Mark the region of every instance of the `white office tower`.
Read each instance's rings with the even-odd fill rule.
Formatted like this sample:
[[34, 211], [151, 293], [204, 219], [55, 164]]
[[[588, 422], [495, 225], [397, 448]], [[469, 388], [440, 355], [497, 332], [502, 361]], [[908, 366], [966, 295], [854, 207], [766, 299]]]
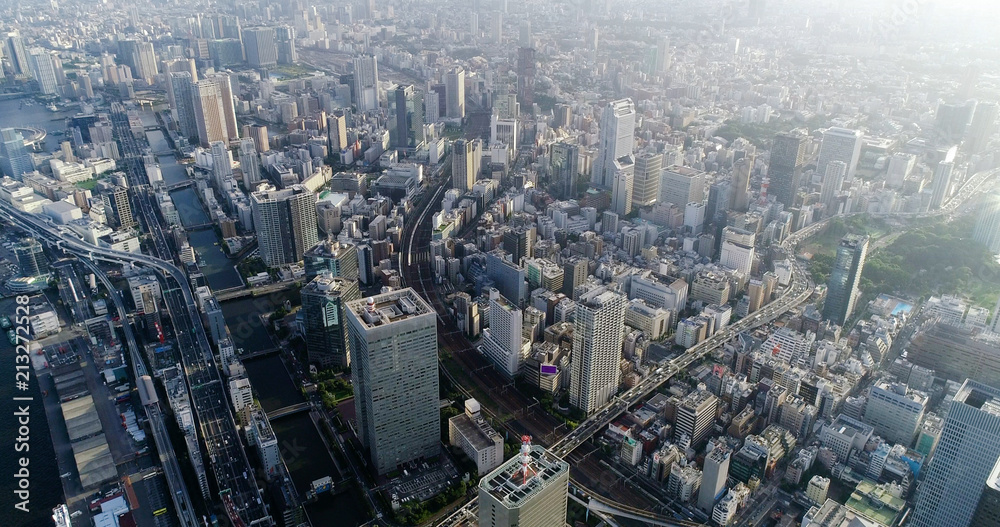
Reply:
[[703, 468], [702, 479], [698, 497], [698, 507], [707, 513], [712, 511], [717, 500], [726, 489], [726, 483], [728, 475], [731, 455], [730, 449], [724, 447], [716, 447], [705, 459]]
[[625, 156], [632, 155], [634, 146], [634, 131], [636, 119], [635, 105], [631, 99], [621, 99], [609, 103], [603, 110], [599, 134], [598, 155], [593, 167], [591, 180], [593, 184], [606, 188], [611, 188], [614, 183], [615, 171], [615, 161]]
[[254, 28], [244, 28], [242, 31], [245, 54], [248, 65], [252, 68], [266, 68], [276, 66], [278, 57], [275, 28], [269, 27], [256, 27]]
[[227, 136], [230, 141], [239, 138], [239, 131], [235, 114], [234, 93], [231, 74], [224, 72], [213, 74], [210, 78], [217, 82], [222, 103], [222, 118], [225, 124]]
[[410, 287], [347, 303], [348, 332], [358, 434], [378, 474], [384, 474], [398, 469], [402, 464], [439, 455], [440, 435], [439, 386], [437, 359], [437, 316], [433, 309]]
[[572, 370], [570, 392], [570, 405], [589, 415], [608, 402], [617, 392], [620, 382], [620, 363], [623, 338], [625, 309], [627, 302], [624, 296], [601, 287], [586, 293], [579, 298], [576, 305], [571, 364]]
[[612, 205], [616, 213], [621, 217], [626, 217], [632, 210], [633, 200], [634, 171], [635, 165], [630, 155], [615, 160], [615, 165], [614, 182], [612, 190]]
[[257, 182], [261, 181], [261, 175], [260, 164], [255, 146], [255, 141], [251, 138], [241, 139], [239, 147], [238, 155], [243, 176], [243, 184], [246, 189], [254, 189]]
[[379, 108], [380, 97], [378, 83], [379, 83], [377, 57], [373, 56], [362, 56], [354, 59], [354, 76], [356, 104], [358, 111], [363, 112], [375, 110]]
[[984, 244], [991, 254], [996, 254], [1000, 253], [1000, 193], [993, 192], [981, 200], [977, 208], [977, 217], [973, 232], [973, 238], [978, 242]]
[[826, 130], [823, 134], [817, 164], [817, 173], [825, 175], [828, 163], [835, 161], [842, 161], [846, 166], [845, 179], [851, 182], [854, 178], [863, 142], [863, 131], [833, 127]]
[[952, 400], [934, 456], [922, 485], [918, 489], [910, 527], [969, 527], [985, 482], [1000, 453], [1000, 389], [967, 379]]
[[219, 84], [217, 80], [207, 79], [198, 82], [195, 86], [193, 92], [195, 116], [199, 141], [202, 147], [208, 148], [212, 142], [218, 141], [229, 142], [228, 130], [225, 121], [225, 113]]
[[749, 277], [753, 262], [755, 249], [755, 233], [732, 227], [724, 227], [723, 232], [723, 239], [721, 247], [720, 265], [729, 269], [735, 270]]
[[847, 166], [843, 161], [836, 160], [828, 163], [826, 166], [821, 185], [820, 202], [826, 207], [827, 215], [833, 215], [837, 213], [835, 200], [837, 193], [841, 191], [847, 170]]
[[465, 117], [465, 72], [463, 68], [457, 67], [448, 71], [445, 76], [445, 98], [446, 104], [445, 113], [446, 117], [461, 119]]
[[661, 186], [664, 154], [647, 152], [636, 155], [633, 182], [632, 201], [633, 207], [645, 207], [652, 206], [659, 197]]
[[523, 436], [520, 454], [512, 458], [482, 478], [479, 484], [479, 527], [551, 527], [564, 525], [567, 511], [567, 493], [570, 469], [568, 463], [552, 455], [543, 448], [530, 444], [530, 436]]
[[210, 151], [212, 162], [212, 166], [213, 184], [221, 191], [225, 180], [233, 175], [232, 164], [232, 155], [228, 148], [227, 143], [220, 141], [215, 141], [210, 144]]
[[53, 61], [58, 60], [58, 56], [42, 48], [32, 48], [29, 52], [29, 62], [32, 75], [38, 83], [40, 91], [44, 94], [56, 94], [58, 91], [58, 85], [55, 65]]
[[302, 261], [305, 252], [318, 243], [318, 231], [316, 205], [317, 198], [315, 193], [300, 185], [296, 185], [280, 190], [275, 190], [269, 186], [261, 185], [261, 189], [252, 193], [250, 197], [253, 221], [257, 236], [260, 257], [268, 267], [277, 267]]
[[522, 364], [530, 348], [525, 348], [522, 333], [523, 311], [501, 295], [497, 289], [491, 288], [489, 292], [490, 306], [489, 316], [490, 324], [488, 329], [484, 330], [484, 340], [482, 350], [485, 356], [493, 362], [501, 372], [511, 378], [517, 375]]
[[678, 165], [670, 165], [662, 170], [661, 188], [659, 202], [664, 203], [670, 203], [680, 207], [685, 207], [687, 203], [704, 201], [705, 195], [705, 184], [706, 174], [700, 170]]

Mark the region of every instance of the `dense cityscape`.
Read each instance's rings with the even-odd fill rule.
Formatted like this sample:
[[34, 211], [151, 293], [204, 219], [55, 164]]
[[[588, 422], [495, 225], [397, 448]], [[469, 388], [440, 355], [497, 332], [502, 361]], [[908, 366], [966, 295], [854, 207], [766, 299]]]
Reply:
[[990, 2], [914, 0], [536, 0], [148, 1], [0, 0], [0, 326], [10, 342], [0, 355], [1, 437], [11, 450], [0, 455], [0, 525], [75, 527], [318, 527], [322, 526], [557, 527], [1000, 527], [1000, 151], [1000, 10]]

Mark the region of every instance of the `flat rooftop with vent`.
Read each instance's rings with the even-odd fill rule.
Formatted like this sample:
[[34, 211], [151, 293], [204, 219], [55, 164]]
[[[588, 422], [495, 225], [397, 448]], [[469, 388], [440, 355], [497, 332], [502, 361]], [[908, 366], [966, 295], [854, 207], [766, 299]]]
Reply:
[[552, 455], [542, 447], [530, 445], [530, 438], [524, 437], [520, 454], [502, 464], [483, 478], [479, 485], [480, 508], [479, 513], [480, 526], [501, 527], [549, 527], [565, 525], [569, 468], [568, 463]]
[[371, 296], [348, 304], [348, 309], [354, 312], [367, 328], [372, 328], [409, 319], [421, 315], [432, 313], [430, 306], [412, 289], [408, 288]]

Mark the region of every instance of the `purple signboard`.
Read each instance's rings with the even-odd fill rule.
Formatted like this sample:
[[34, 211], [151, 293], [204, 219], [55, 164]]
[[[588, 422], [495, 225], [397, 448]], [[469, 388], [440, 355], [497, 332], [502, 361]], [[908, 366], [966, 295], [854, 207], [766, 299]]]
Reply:
[[540, 375], [554, 375], [559, 373], [558, 367], [554, 365], [550, 365], [542, 364], [540, 367]]

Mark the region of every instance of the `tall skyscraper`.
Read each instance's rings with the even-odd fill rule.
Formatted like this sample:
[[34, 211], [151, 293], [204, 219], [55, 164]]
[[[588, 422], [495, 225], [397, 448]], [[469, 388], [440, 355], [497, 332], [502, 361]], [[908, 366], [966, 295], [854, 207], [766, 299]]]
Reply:
[[266, 152], [270, 150], [269, 144], [268, 131], [265, 125], [252, 124], [248, 126], [248, 136], [253, 139], [254, 145], [258, 153]]
[[971, 524], [986, 480], [1000, 456], [1000, 395], [1000, 389], [967, 379], [954, 397], [949, 408], [940, 440], [924, 481], [918, 489], [913, 514], [909, 525], [913, 527], [979, 527], [986, 524]]
[[570, 404], [587, 415], [593, 414], [616, 394], [620, 384], [621, 370], [619, 366], [622, 348], [625, 309], [627, 301], [624, 296], [604, 288], [597, 288], [581, 296], [576, 306], [571, 364], [572, 368], [570, 392]]
[[222, 116], [226, 129], [227, 137], [231, 140], [239, 139], [239, 130], [236, 119], [234, 99], [233, 80], [230, 74], [226, 72], [219, 72], [209, 77], [217, 82], [222, 104]]
[[210, 152], [212, 160], [212, 181], [218, 190], [222, 191], [224, 181], [233, 175], [232, 164], [232, 155], [228, 148], [227, 143], [220, 141], [210, 142]]
[[528, 47], [520, 47], [518, 51], [517, 76], [517, 97], [525, 107], [527, 112], [531, 112], [534, 103], [535, 87], [535, 80], [537, 64], [535, 57], [535, 49]]
[[824, 318], [842, 326], [850, 317], [854, 310], [855, 304], [859, 295], [859, 284], [866, 258], [869, 241], [869, 236], [847, 235], [838, 244], [836, 258], [828, 280], [828, 288], [823, 313]]
[[663, 154], [659, 153], [645, 152], [635, 156], [635, 163], [633, 183], [632, 202], [634, 207], [645, 207], [652, 206], [659, 198], [662, 180], [663, 162]]
[[735, 162], [732, 171], [732, 187], [730, 209], [739, 212], [744, 212], [748, 210], [750, 189], [749, 190], [750, 175], [754, 160], [754, 155], [740, 159]]
[[522, 336], [523, 311], [501, 295], [497, 289], [491, 288], [489, 292], [489, 300], [490, 309], [489, 314], [490, 324], [488, 329], [484, 330], [483, 349], [483, 354], [492, 361], [501, 372], [510, 378], [514, 377], [519, 373], [520, 367], [527, 355]]
[[32, 48], [29, 52], [29, 61], [31, 72], [39, 86], [40, 91], [44, 94], [56, 94], [58, 89], [55, 61], [59, 60], [58, 56], [49, 51], [42, 48]]
[[973, 232], [973, 238], [978, 242], [982, 244], [993, 254], [1000, 253], [1000, 193], [995, 191], [983, 198], [978, 206], [976, 221]]
[[393, 92], [393, 98], [390, 110], [392, 144], [397, 148], [417, 149], [424, 144], [424, 133], [423, 96], [411, 85], [399, 85]]
[[23, 173], [34, 171], [34, 165], [32, 157], [25, 147], [22, 134], [13, 128], [4, 128], [0, 130], [0, 171], [5, 175], [15, 179], [20, 180]]
[[934, 128], [942, 141], [951, 144], [958, 144], [965, 136], [968, 126], [973, 119], [976, 106], [976, 100], [968, 100], [961, 103], [949, 103], [941, 102], [936, 110]]
[[949, 194], [949, 190], [953, 177], [954, 163], [942, 161], [938, 163], [934, 173], [931, 198], [929, 205], [929, 210], [936, 210], [941, 208]]
[[304, 258], [305, 277], [310, 279], [324, 272], [329, 272], [338, 277], [342, 277], [352, 280], [357, 280], [359, 275], [359, 266], [357, 246], [353, 244], [325, 239], [321, 241], [307, 251]]
[[361, 298], [357, 280], [338, 277], [327, 271], [313, 278], [301, 291], [304, 333], [309, 363], [316, 363], [322, 368], [348, 368], [351, 363], [347, 334], [346, 303]]
[[567, 493], [570, 470], [569, 464], [547, 452], [543, 447], [530, 445], [530, 436], [524, 436], [520, 453], [483, 477], [479, 484], [479, 525], [493, 527], [548, 527], [564, 525], [567, 512]]
[[842, 161], [846, 166], [845, 181], [853, 181], [863, 142], [863, 135], [862, 131], [833, 127], [824, 131], [817, 162], [817, 173], [825, 176], [828, 164], [833, 161]]
[[717, 500], [725, 492], [731, 456], [731, 451], [726, 447], [716, 447], [705, 459], [702, 476], [702, 480], [698, 498], [698, 507], [706, 513], [712, 511]]
[[454, 142], [452, 156], [452, 187], [465, 192], [471, 190], [476, 180], [477, 175], [474, 169], [475, 165], [474, 159], [475, 155], [474, 141], [459, 139]]
[[14, 69], [15, 74], [24, 75], [31, 74], [28, 54], [24, 39], [18, 33], [14, 32], [6, 35], [5, 41], [6, 49], [4, 55], [8, 57]]
[[459, 66], [448, 71], [445, 76], [445, 88], [446, 102], [445, 113], [448, 118], [464, 119], [465, 115], [465, 70]]
[[437, 359], [437, 317], [435, 311], [410, 287], [347, 303], [348, 334], [352, 361], [352, 377], [355, 393], [355, 405], [359, 439], [369, 453], [371, 462], [379, 475], [398, 469], [404, 463], [439, 455], [440, 433], [439, 386]]
[[116, 186], [102, 193], [102, 197], [109, 226], [118, 229], [129, 229], [137, 225], [137, 221], [134, 218], [126, 187]]
[[615, 166], [614, 179], [612, 189], [612, 205], [616, 213], [623, 217], [631, 213], [633, 205], [634, 175], [635, 164], [632, 155], [627, 155], [615, 160]]
[[576, 196], [579, 177], [579, 162], [580, 154], [578, 145], [561, 142], [550, 146], [550, 171], [552, 184], [556, 195], [563, 199], [572, 199]]
[[329, 115], [327, 119], [327, 126], [329, 141], [329, 146], [331, 154], [337, 154], [347, 147], [346, 116], [342, 114], [337, 114]]
[[975, 513], [971, 521], [970, 525], [976, 526], [995, 525], [1000, 525], [1000, 460], [999, 458], [987, 478], [978, 502]]
[[687, 203], [704, 201], [705, 197], [704, 187], [705, 183], [705, 172], [688, 167], [676, 165], [670, 165], [663, 170], [660, 197], [660, 202], [673, 204], [683, 209]]
[[208, 148], [212, 142], [219, 141], [228, 142], [229, 138], [220, 86], [217, 80], [207, 79], [198, 82], [194, 87], [193, 92], [194, 111], [199, 141], [202, 147]]
[[971, 123], [967, 131], [965, 144], [965, 148], [968, 153], [973, 155], [983, 153], [986, 149], [991, 138], [997, 130], [997, 121], [1000, 116], [1000, 107], [995, 103], [979, 103], [976, 107]]
[[194, 96], [194, 80], [191, 74], [187, 72], [169, 72], [168, 95], [171, 101], [174, 119], [177, 124], [181, 135], [187, 139], [198, 135], [198, 122], [196, 116]]
[[591, 180], [593, 184], [606, 188], [610, 188], [614, 185], [615, 169], [615, 161], [624, 156], [632, 155], [634, 146], [634, 132], [636, 116], [635, 106], [631, 99], [622, 99], [608, 103], [602, 113], [599, 135], [598, 155], [593, 167]]
[[318, 229], [316, 215], [316, 194], [299, 184], [282, 190], [264, 189], [251, 193], [251, 205], [254, 224], [258, 240], [260, 257], [268, 267], [276, 267], [301, 261], [306, 250], [314, 246], [318, 241]]
[[723, 230], [720, 261], [721, 266], [738, 271], [749, 278], [754, 258], [756, 236], [754, 232], [727, 226]]
[[243, 40], [245, 53], [248, 65], [253, 68], [265, 68], [272, 67], [277, 65], [277, 49], [276, 34], [274, 28], [270, 27], [255, 27], [243, 29]]
[[241, 139], [239, 147], [238, 155], [243, 178], [244, 187], [248, 190], [253, 190], [258, 182], [262, 179], [261, 174], [260, 163], [253, 138]]
[[820, 201], [826, 208], [826, 215], [833, 215], [838, 213], [837, 206], [837, 194], [841, 191], [845, 177], [847, 168], [846, 164], [840, 161], [832, 161], [826, 165], [826, 167], [821, 184]]
[[355, 101], [358, 111], [363, 112], [377, 110], [380, 102], [378, 65], [377, 57], [373, 56], [360, 56], [355, 58], [353, 62], [354, 68], [354, 93]]
[[127, 38], [118, 41], [118, 56], [125, 64], [130, 67], [135, 78], [140, 78], [148, 84], [153, 84], [158, 73], [158, 62], [153, 48], [152, 43], [143, 41], [133, 38]]

